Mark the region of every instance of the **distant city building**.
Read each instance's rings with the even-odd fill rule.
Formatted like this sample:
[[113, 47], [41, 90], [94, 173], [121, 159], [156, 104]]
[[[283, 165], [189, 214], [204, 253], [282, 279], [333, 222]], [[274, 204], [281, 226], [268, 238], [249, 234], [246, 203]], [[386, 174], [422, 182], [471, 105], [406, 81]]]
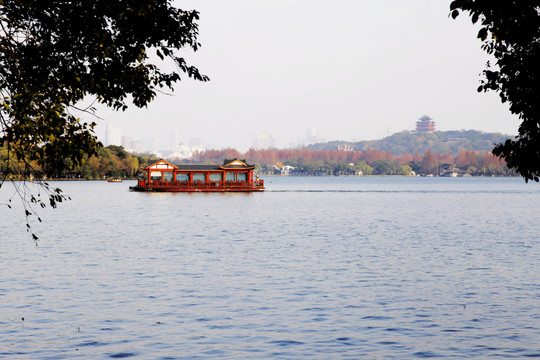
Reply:
[[126, 151], [133, 151], [133, 148], [134, 138], [130, 136], [121, 136], [121, 144]]
[[317, 129], [318, 128], [314, 127], [306, 131], [306, 136], [305, 145], [307, 145], [314, 144], [318, 142]]
[[155, 153], [157, 154], [158, 152], [161, 153], [161, 151], [165, 149], [166, 145], [166, 142], [161, 138], [151, 138], [150, 141], [150, 151]]
[[416, 123], [416, 132], [431, 133], [435, 131], [435, 122], [429, 116], [423, 115]]
[[107, 123], [106, 136], [106, 146], [112, 145], [121, 146], [122, 144], [121, 134], [121, 130], [119, 126], [117, 124], [111, 123]]
[[178, 129], [176, 128], [166, 128], [166, 148], [165, 150], [173, 152], [174, 151], [175, 151], [179, 143], [178, 138]]
[[339, 144], [337, 147], [339, 151], [354, 151], [354, 149], [352, 145], [350, 144]]
[[252, 147], [255, 149], [264, 149], [275, 148], [276, 146], [276, 141], [274, 137], [274, 136], [266, 134], [258, 134], [253, 138], [252, 143]]
[[[158, 157], [169, 159], [191, 159], [195, 153], [200, 153], [211, 145], [205, 145], [203, 139], [199, 137], [195, 137], [189, 138], [189, 145], [180, 141], [180, 132], [178, 128], [168, 127], [163, 129], [160, 137], [139, 139], [135, 137], [121, 134], [121, 128], [116, 122], [106, 123], [105, 136], [103, 143], [107, 146], [111, 145], [122, 146], [127, 152], [138, 154], [151, 153]], [[273, 136], [269, 136], [266, 140], [266, 145], [275, 146], [275, 140]]]
[[285, 175], [286, 176], [290, 175], [291, 171], [295, 169], [294, 167], [287, 165], [286, 165], [282, 167], [281, 171], [281, 175]]
[[143, 153], [145, 149], [144, 150], [144, 145], [142, 141], [140, 140], [132, 140], [131, 143], [131, 151], [137, 153]]
[[202, 149], [198, 147], [192, 148], [182, 143], [178, 145], [177, 145], [176, 149], [173, 155], [174, 158], [179, 159], [187, 159], [192, 158], [194, 150], [195, 151], [201, 151]]
[[278, 175], [289, 176], [291, 173], [295, 168], [291, 166], [287, 165], [280, 166], [280, 164], [274, 166], [274, 174]]

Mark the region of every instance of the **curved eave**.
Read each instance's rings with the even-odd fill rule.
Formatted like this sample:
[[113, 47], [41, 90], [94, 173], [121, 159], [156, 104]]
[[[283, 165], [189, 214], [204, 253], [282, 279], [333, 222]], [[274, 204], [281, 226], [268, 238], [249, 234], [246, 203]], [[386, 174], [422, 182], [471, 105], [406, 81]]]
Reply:
[[[170, 166], [174, 169], [178, 169], [176, 166], [163, 159], [161, 159], [145, 166], [142, 166], [141, 169], [144, 170], [148, 170], [153, 166], [154, 166], [159, 163], [164, 163]], [[158, 170], [162, 170], [164, 169], [160, 169]]]
[[255, 168], [254, 164], [253, 166], [243, 167], [234, 167], [220, 166], [219, 168], [223, 170], [251, 170]]

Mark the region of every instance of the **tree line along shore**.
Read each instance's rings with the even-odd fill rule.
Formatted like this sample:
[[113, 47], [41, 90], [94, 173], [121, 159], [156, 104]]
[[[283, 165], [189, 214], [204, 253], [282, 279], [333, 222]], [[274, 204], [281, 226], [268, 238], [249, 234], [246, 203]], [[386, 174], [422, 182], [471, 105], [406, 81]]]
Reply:
[[[225, 158], [241, 158], [256, 166], [256, 173], [262, 175], [279, 174], [312, 176], [329, 175], [394, 175], [409, 176], [413, 175], [434, 176], [491, 176], [515, 176], [514, 172], [508, 169], [504, 161], [494, 156], [488, 150], [463, 150], [454, 155], [449, 152], [443, 154], [428, 150], [424, 153], [394, 155], [389, 151], [382, 151], [374, 149], [348, 151], [332, 150], [288, 149], [251, 149], [244, 153], [231, 148], [219, 150], [207, 150], [195, 153], [192, 159], [173, 159], [167, 160], [174, 164], [221, 164]], [[113, 178], [133, 179], [139, 177], [142, 166], [158, 158], [150, 154], [130, 154], [120, 146], [99, 147], [97, 155], [86, 157], [83, 165], [75, 167], [71, 170], [56, 173], [48, 179], [80, 179], [93, 180]], [[0, 175], [13, 179], [44, 178], [44, 171], [36, 164], [13, 160], [8, 161], [7, 147], [0, 147]]]

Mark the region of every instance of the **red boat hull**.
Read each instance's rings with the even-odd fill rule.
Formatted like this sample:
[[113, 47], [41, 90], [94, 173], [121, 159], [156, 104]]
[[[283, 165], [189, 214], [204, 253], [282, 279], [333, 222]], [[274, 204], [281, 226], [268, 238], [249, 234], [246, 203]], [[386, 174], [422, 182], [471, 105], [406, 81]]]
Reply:
[[252, 183], [246, 182], [221, 182], [199, 183], [183, 183], [175, 181], [171, 182], [158, 182], [139, 180], [137, 186], [131, 186], [129, 190], [143, 192], [255, 192], [264, 191], [265, 189], [263, 180], [257, 180]]
[[160, 186], [156, 187], [152, 186], [133, 186], [129, 189], [133, 191], [144, 192], [259, 192], [264, 191], [264, 187], [180, 187]]

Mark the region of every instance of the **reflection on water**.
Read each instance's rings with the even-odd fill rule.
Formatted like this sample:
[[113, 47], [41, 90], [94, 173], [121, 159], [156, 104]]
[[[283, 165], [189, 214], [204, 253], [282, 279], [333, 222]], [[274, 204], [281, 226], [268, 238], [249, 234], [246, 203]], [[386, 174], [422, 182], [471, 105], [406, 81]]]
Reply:
[[540, 186], [515, 179], [360, 178], [352, 177], [294, 178], [269, 177], [265, 180], [267, 192], [251, 194], [152, 194], [128, 192], [129, 183], [84, 182], [60, 184], [74, 200], [39, 215], [45, 222], [34, 227], [42, 239], [38, 248], [24, 231], [24, 219], [17, 211], [0, 208], [0, 234], [4, 245], [0, 255], [0, 357], [19, 359], [125, 358], [176, 359], [233, 359], [448, 358], [497, 358], [540, 357], [540, 285], [536, 268], [540, 256], [537, 224]]

